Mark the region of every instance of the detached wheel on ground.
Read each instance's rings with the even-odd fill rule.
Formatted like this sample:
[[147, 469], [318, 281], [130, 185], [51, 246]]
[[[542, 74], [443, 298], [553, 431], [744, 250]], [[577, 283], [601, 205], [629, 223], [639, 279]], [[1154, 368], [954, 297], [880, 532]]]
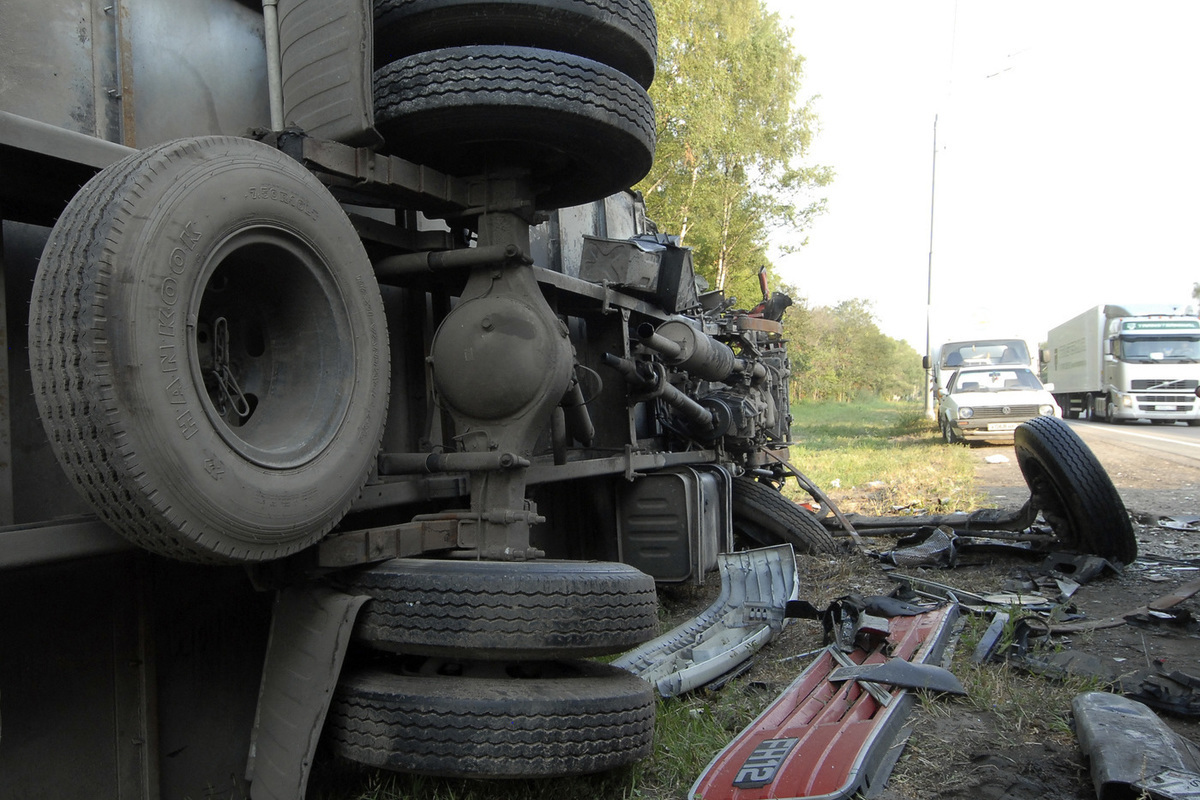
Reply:
[[657, 601], [654, 579], [633, 567], [620, 563], [559, 561], [505, 562], [394, 559], [370, 568], [345, 574], [335, 580], [345, 593], [371, 596], [359, 615], [354, 637], [382, 650], [448, 657], [486, 659], [541, 659], [579, 658], [620, 653], [651, 639], [657, 632]]
[[1126, 564], [1132, 563], [1137, 558], [1137, 544], [1129, 516], [1112, 481], [1086, 444], [1062, 421], [1053, 417], [1037, 417], [1018, 426], [1014, 435], [1014, 448], [1018, 463], [1032, 494], [1031, 503], [1043, 516], [1066, 547]]
[[382, 66], [403, 57], [430, 50], [471, 45], [516, 45], [569, 53], [609, 65], [648, 88], [654, 77], [656, 54], [656, 19], [649, 0], [375, 0], [375, 65]]
[[347, 216], [326, 189], [294, 160], [261, 143], [229, 136], [173, 141], [132, 155], [99, 173], [68, 206], [51, 233], [32, 290], [29, 345], [35, 398], [50, 441], [65, 472], [106, 522], [137, 544], [167, 556], [206, 562], [258, 561], [286, 556], [316, 542], [340, 519], [362, 487], [376, 456], [386, 414], [389, 362], [382, 304], [370, 263]]
[[529, 47], [477, 46], [440, 49], [399, 59], [375, 73], [375, 124], [386, 140], [385, 151], [456, 175], [475, 175], [490, 170], [527, 170], [535, 186], [536, 202], [539, 208], [554, 208], [590, 202], [631, 186], [647, 174], [653, 159], [655, 136], [653, 106], [644, 88], [623, 73], [587, 58]]
[[335, 753], [355, 762], [397, 771], [470, 778], [538, 778], [593, 773], [627, 765], [650, 754], [654, 727], [654, 694], [649, 684], [621, 669], [591, 662], [480, 664], [426, 661], [406, 663], [393, 669], [374, 667], [349, 672], [341, 681], [326, 720], [326, 734]]
[[817, 519], [815, 515], [788, 499], [772, 486], [744, 477], [738, 477], [733, 480], [732, 501], [734, 534], [756, 547], [789, 544], [799, 553], [812, 554], [828, 554], [838, 552], [838, 548], [831, 534]]

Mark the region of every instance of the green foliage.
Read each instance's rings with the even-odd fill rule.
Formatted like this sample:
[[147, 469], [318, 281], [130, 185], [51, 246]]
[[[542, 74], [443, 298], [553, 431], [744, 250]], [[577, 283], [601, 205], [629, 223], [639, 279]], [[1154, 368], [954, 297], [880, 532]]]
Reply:
[[804, 59], [792, 50], [788, 29], [757, 0], [653, 0], [658, 22], [659, 68], [650, 93], [655, 103], [658, 135], [655, 167], [637, 188], [644, 192], [650, 216], [665, 230], [679, 235], [684, 245], [692, 247], [697, 271], [714, 287], [740, 297], [748, 306], [758, 299], [756, 273], [766, 261], [767, 234], [772, 227], [785, 224], [802, 229], [823, 207], [823, 200], [809, 198], [798, 208], [796, 198], [830, 182], [833, 174], [828, 168], [795, 166], [810, 144], [816, 120], [810, 108], [797, 102]]
[[[793, 364], [791, 383], [792, 400], [835, 400], [844, 402], [867, 396], [895, 399], [919, 397], [925, 380], [920, 355], [908, 344], [885, 335], [877, 327], [869, 301], [854, 299], [845, 301], [832, 308], [824, 306], [810, 308], [804, 299], [798, 299], [788, 310], [784, 320], [785, 331]], [[795, 299], [798, 290], [784, 287]]]

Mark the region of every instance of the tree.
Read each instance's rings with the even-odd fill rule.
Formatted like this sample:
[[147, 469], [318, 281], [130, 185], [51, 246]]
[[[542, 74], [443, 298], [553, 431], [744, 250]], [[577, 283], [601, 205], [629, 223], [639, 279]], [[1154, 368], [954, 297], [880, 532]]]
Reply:
[[768, 14], [760, 0], [654, 0], [659, 32], [657, 77], [650, 91], [656, 107], [657, 147], [655, 166], [638, 187], [644, 193], [651, 217], [693, 249], [697, 271], [715, 287], [750, 301], [757, 300], [757, 271], [767, 261], [767, 236], [773, 225], [803, 226], [823, 208], [823, 199], [810, 199], [798, 209], [796, 198], [830, 182], [833, 173], [826, 167], [796, 167], [811, 141], [816, 120], [809, 106], [797, 104], [804, 59], [793, 51], [777, 14]]
[[[784, 320], [785, 332], [792, 361], [791, 393], [793, 401], [801, 399], [848, 401], [864, 395], [893, 399], [899, 397], [920, 397], [925, 381], [920, 355], [907, 343], [887, 336], [879, 330], [869, 301], [858, 299], [844, 301], [836, 306], [810, 308], [805, 299], [800, 298], [789, 308]], [[795, 290], [784, 288], [796, 298]]]

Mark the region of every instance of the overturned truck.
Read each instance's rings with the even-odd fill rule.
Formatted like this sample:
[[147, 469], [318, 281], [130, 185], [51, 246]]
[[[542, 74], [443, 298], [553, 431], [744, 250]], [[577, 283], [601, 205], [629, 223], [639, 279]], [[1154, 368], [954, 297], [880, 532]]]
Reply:
[[300, 796], [319, 741], [342, 758], [397, 770], [468, 776], [559, 775], [608, 769], [645, 755], [651, 742], [654, 697], [645, 682], [589, 658], [623, 651], [655, 635], [655, 582], [701, 582], [740, 532], [750, 543], [790, 542], [809, 551], [833, 549], [828, 529], [777, 493], [788, 434], [788, 358], [779, 320], [787, 298], [767, 293], [750, 309], [696, 288], [689, 252], [653, 227], [631, 187], [653, 159], [655, 22], [647, 0], [337, 0], [47, 2], [14, 0], [0, 29], [0, 271], [6, 346], [0, 353], [0, 599], [0, 784], [6, 797]]

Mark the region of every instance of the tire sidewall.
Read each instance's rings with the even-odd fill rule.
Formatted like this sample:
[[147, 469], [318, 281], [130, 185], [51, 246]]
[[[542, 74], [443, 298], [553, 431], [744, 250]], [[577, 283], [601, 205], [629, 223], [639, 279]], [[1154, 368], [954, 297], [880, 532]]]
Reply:
[[[243, 543], [248, 555], [285, 537], [298, 549], [318, 539], [361, 489], [361, 480], [349, 488], [342, 476], [364, 477], [375, 456], [386, 409], [386, 340], [380, 329], [382, 306], [368, 260], [346, 216], [322, 185], [275, 150], [250, 141], [233, 139], [204, 147], [202, 156], [175, 160], [149, 184], [138, 202], [148, 211], [137, 230], [126, 229], [112, 254], [113, 277], [90, 328], [99, 332], [88, 351], [108, 360], [113, 370], [113, 403], [127, 418], [125, 434], [138, 458], [147, 489], [167, 494], [184, 519], [215, 521], [223, 536]], [[351, 390], [333, 440], [307, 462], [283, 469], [269, 468], [247, 459], [223, 437], [204, 386], [193, 329], [214, 256], [231, 237], [262, 225], [313, 253], [328, 270], [323, 283], [333, 291], [328, 302], [343, 304], [347, 330], [335, 333], [352, 341]], [[193, 529], [192, 540], [203, 544], [209, 532]]]

